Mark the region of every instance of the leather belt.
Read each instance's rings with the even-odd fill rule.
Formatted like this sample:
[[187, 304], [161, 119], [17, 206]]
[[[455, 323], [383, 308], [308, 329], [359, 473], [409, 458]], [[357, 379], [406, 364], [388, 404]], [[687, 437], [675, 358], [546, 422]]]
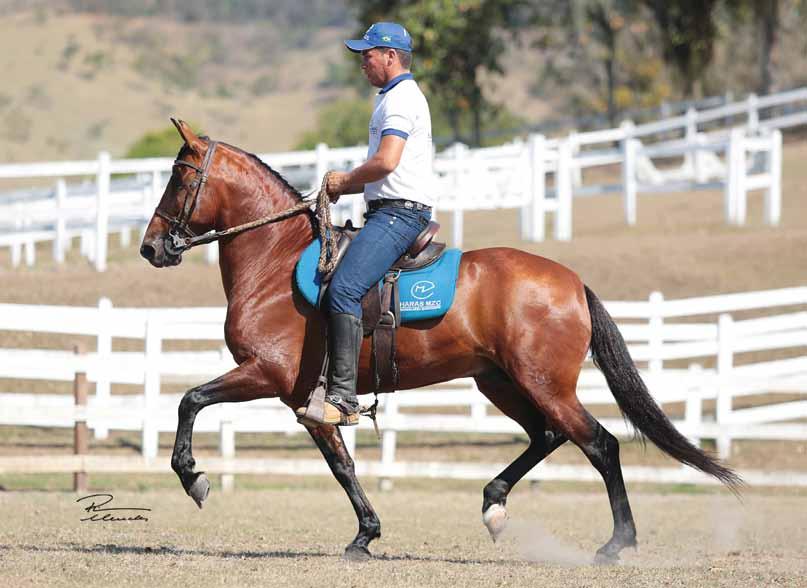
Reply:
[[378, 199], [369, 201], [367, 206], [370, 211], [375, 211], [381, 208], [387, 207], [402, 208], [411, 210], [430, 211], [431, 207], [419, 202], [403, 199], [388, 199]]

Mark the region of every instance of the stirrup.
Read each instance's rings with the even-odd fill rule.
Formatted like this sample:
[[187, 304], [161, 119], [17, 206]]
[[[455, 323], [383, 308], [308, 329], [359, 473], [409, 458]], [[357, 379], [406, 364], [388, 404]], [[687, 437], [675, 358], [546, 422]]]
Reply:
[[377, 421], [377, 409], [379, 402], [378, 394], [376, 392], [375, 397], [375, 401], [373, 405], [367, 406], [360, 406], [359, 413], [361, 416], [365, 416], [371, 419], [373, 423], [374, 429], [378, 440], [381, 441], [381, 435]]
[[350, 414], [346, 414], [327, 402], [321, 412], [316, 409], [312, 409], [311, 405], [298, 408], [294, 413], [298, 416], [297, 421], [307, 427], [315, 428], [324, 425], [347, 426], [354, 426], [358, 424], [359, 420], [359, 411]]
[[324, 424], [340, 426], [350, 426], [357, 425], [359, 420], [359, 415], [363, 407], [360, 406], [357, 410], [349, 414], [344, 413], [331, 403], [325, 401], [327, 380], [321, 377], [319, 384], [312, 393], [307, 405], [299, 408], [295, 412], [298, 418], [298, 422], [306, 426], [314, 428]]

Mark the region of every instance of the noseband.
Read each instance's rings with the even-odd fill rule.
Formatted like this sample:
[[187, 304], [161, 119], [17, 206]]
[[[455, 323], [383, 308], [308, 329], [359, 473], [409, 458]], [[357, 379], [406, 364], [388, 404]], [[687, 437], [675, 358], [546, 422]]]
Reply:
[[157, 208], [155, 214], [169, 222], [169, 230], [164, 242], [165, 249], [171, 255], [177, 256], [194, 244], [194, 239], [199, 239], [189, 227], [189, 223], [194, 210], [208, 178], [208, 171], [218, 144], [218, 141], [210, 141], [206, 154], [201, 167], [180, 159], [175, 160], [174, 166], [187, 166], [196, 172], [192, 181], [187, 185], [183, 183], [182, 188], [186, 194], [184, 202], [178, 216], [173, 216]]

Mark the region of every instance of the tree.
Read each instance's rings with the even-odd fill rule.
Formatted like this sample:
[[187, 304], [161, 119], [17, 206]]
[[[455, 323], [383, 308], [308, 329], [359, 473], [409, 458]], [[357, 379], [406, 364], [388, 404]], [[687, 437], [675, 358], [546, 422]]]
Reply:
[[772, 60], [772, 55], [777, 39], [779, 24], [780, 0], [736, 0], [726, 4], [730, 16], [739, 23], [750, 22], [756, 30], [756, 44], [758, 48], [758, 74], [756, 91], [761, 94], [768, 94], [773, 83]]
[[525, 0], [426, 0], [419, 2], [367, 0], [349, 0], [357, 11], [358, 20], [365, 28], [372, 22], [391, 20], [399, 22], [405, 26], [413, 38], [414, 52], [414, 69], [418, 79], [432, 100], [432, 109], [439, 109], [448, 121], [455, 141], [463, 139], [464, 120], [470, 119], [470, 143], [477, 145], [481, 144], [483, 121], [487, 112], [495, 108], [484, 96], [479, 75], [482, 71], [502, 73], [501, 59], [506, 49], [506, 39], [514, 37], [521, 24], [526, 23], [520, 10], [526, 6]]
[[541, 53], [542, 66], [538, 79], [531, 89], [534, 94], [556, 95], [562, 93], [562, 109], [575, 116], [590, 115], [591, 111], [606, 112], [612, 126], [617, 123], [617, 114], [625, 109], [655, 106], [669, 96], [670, 91], [651, 29], [653, 23], [648, 10], [636, 0], [578, 0], [574, 2], [563, 0], [536, 0], [532, 19], [533, 47]]
[[684, 96], [691, 97], [695, 94], [695, 86], [712, 60], [714, 44], [717, 37], [717, 30], [714, 13], [718, 0], [642, 0], [654, 15], [659, 31], [666, 61], [673, 66], [678, 75], [681, 91]]
[[602, 65], [606, 80], [607, 112], [611, 124], [615, 125], [616, 113], [617, 109], [615, 99], [617, 84], [617, 75], [618, 39], [626, 27], [628, 19], [636, 12], [636, 2], [632, 0], [583, 0], [572, 4], [576, 7], [573, 11], [574, 28], [579, 36], [581, 29], [590, 28], [591, 36], [600, 49], [596, 58]]

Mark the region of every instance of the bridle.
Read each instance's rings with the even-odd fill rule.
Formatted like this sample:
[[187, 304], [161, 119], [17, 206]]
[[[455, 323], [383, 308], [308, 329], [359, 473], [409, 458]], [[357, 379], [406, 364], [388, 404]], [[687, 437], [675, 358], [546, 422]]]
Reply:
[[[233, 235], [293, 216], [304, 211], [310, 211], [311, 204], [316, 204], [316, 217], [320, 235], [321, 248], [318, 268], [321, 273], [328, 273], [334, 269], [336, 264], [336, 242], [330, 216], [329, 199], [326, 188], [329, 172], [324, 175], [321, 186], [318, 191], [314, 190], [304, 197], [293, 207], [256, 220], [222, 230], [209, 232], [202, 235], [196, 235], [189, 227], [190, 220], [201, 194], [208, 180], [209, 170], [219, 141], [210, 140], [201, 168], [187, 161], [180, 159], [174, 160], [174, 166], [187, 166], [196, 172], [190, 184], [182, 184], [181, 189], [186, 192], [185, 200], [177, 216], [173, 216], [157, 207], [154, 213], [169, 223], [169, 230], [164, 240], [164, 248], [169, 255], [177, 257], [187, 250], [195, 246], [212, 242], [226, 236]], [[314, 193], [318, 192], [315, 200], [308, 200]]]
[[185, 166], [195, 170], [195, 174], [190, 184], [182, 184], [181, 189], [186, 193], [182, 208], [177, 216], [173, 216], [157, 207], [154, 213], [169, 223], [169, 230], [164, 242], [166, 252], [174, 256], [178, 256], [184, 251], [201, 242], [208, 235], [197, 236], [189, 227], [191, 217], [201, 194], [207, 182], [209, 169], [218, 145], [218, 141], [210, 141], [201, 168], [187, 161], [180, 159], [174, 160], [174, 166]]

